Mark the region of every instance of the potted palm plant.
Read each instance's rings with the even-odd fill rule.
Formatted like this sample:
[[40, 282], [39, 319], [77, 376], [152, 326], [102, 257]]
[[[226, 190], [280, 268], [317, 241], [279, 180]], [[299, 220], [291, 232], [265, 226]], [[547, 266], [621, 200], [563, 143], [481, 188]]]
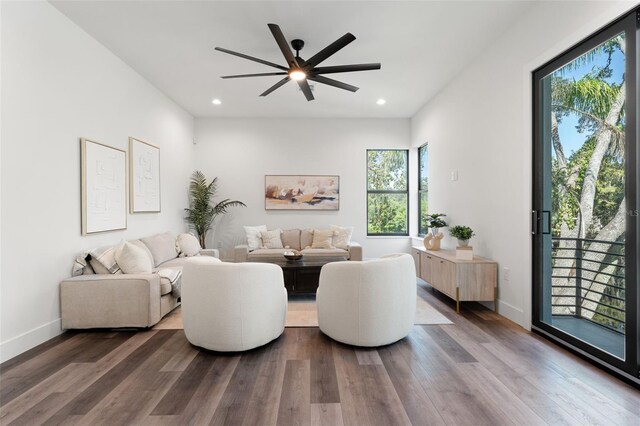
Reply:
[[195, 171], [191, 177], [189, 189], [190, 207], [185, 209], [186, 215], [185, 219], [198, 236], [201, 247], [205, 248], [205, 240], [206, 234], [211, 227], [215, 218], [219, 215], [225, 214], [230, 207], [247, 207], [243, 202], [235, 200], [226, 199], [214, 204], [214, 200], [217, 190], [217, 177], [210, 182], [208, 182], [204, 174], [199, 171]]
[[469, 243], [469, 239], [475, 235], [473, 231], [470, 227], [462, 225], [457, 225], [452, 227], [451, 227], [449, 231], [450, 235], [457, 239], [459, 247], [467, 247]]

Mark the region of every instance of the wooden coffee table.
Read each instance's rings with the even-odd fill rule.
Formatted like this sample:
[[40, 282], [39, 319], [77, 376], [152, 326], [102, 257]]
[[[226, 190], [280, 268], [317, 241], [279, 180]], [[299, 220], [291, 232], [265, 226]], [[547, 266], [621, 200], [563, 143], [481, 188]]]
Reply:
[[272, 263], [281, 267], [283, 271], [284, 281], [288, 294], [315, 294], [319, 284], [319, 278], [321, 269], [325, 264], [338, 261], [346, 261], [346, 259], [326, 258], [304, 258], [299, 261], [288, 261], [283, 256], [282, 260], [268, 259], [254, 259], [249, 261], [253, 262]]

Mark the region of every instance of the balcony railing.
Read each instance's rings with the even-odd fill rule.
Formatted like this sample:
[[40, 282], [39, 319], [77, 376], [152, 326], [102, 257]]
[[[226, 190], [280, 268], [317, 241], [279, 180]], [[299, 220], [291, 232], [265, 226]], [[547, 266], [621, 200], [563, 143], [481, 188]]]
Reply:
[[552, 315], [557, 316], [571, 316], [599, 324], [621, 334], [625, 333], [625, 244], [621, 242], [604, 241], [589, 239], [552, 237], [552, 263], [553, 267], [552, 278]]

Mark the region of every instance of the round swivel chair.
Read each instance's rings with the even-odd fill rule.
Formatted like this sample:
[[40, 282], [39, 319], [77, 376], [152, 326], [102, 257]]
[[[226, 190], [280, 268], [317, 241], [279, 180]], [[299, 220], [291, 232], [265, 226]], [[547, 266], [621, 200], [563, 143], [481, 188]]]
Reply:
[[194, 345], [216, 351], [228, 352], [233, 351], [245, 351], [265, 344], [277, 338], [283, 333], [287, 309], [287, 294], [284, 284], [282, 269], [275, 264], [255, 263], [227, 263], [211, 257], [198, 257], [187, 260], [183, 269], [182, 286], [182, 314], [186, 338]]
[[416, 278], [413, 257], [407, 254], [390, 254], [378, 259], [363, 261], [334, 262], [324, 265], [321, 270], [319, 286], [316, 295], [319, 327], [322, 332], [337, 341], [357, 346], [371, 347], [389, 344], [404, 338], [412, 329], [415, 317], [416, 305]]

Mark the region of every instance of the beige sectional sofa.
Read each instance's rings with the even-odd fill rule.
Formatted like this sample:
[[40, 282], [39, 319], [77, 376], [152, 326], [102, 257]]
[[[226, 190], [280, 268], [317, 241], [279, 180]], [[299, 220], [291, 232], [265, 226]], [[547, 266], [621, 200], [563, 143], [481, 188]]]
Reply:
[[354, 241], [350, 241], [346, 248], [311, 248], [313, 241], [313, 229], [290, 229], [282, 231], [281, 238], [283, 248], [257, 248], [251, 251], [246, 244], [236, 246], [234, 252], [234, 262], [258, 261], [263, 260], [265, 261], [283, 259], [284, 252], [292, 250], [298, 250], [303, 254], [305, 259], [317, 257], [329, 258], [336, 258], [348, 260], [362, 260], [362, 249], [361, 245]]
[[[170, 234], [166, 233], [128, 242], [146, 249], [153, 266], [153, 273], [131, 274], [122, 273], [117, 266], [112, 269], [120, 272], [110, 273], [99, 268], [92, 269], [91, 265], [96, 265], [95, 259], [90, 259], [82, 274], [63, 280], [60, 285], [62, 329], [114, 328], [125, 327], [149, 327], [159, 322], [161, 318], [179, 305], [179, 297], [173, 289], [171, 279], [178, 279], [183, 265], [189, 257], [180, 257], [176, 247], [176, 238]], [[219, 257], [218, 251], [213, 249], [201, 250], [199, 255]], [[97, 269], [104, 273], [95, 273]], [[164, 276], [159, 275], [160, 270]]]

